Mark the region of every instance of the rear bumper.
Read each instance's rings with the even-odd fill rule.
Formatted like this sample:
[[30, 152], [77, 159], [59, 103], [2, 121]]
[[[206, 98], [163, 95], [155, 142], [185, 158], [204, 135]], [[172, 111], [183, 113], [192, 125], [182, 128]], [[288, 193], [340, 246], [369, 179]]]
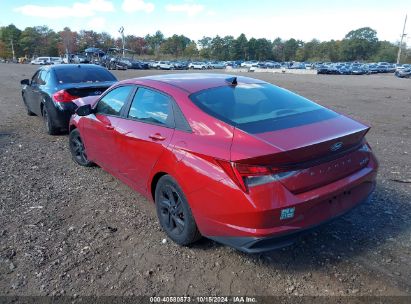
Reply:
[[[371, 197], [371, 192], [366, 198], [356, 204], [352, 208], [345, 210], [341, 213], [320, 223], [318, 223], [309, 227], [306, 227], [294, 232], [271, 236], [265, 237], [233, 237], [217, 236], [207, 237], [213, 240], [223, 244], [234, 248], [240, 251], [251, 254], [265, 252], [274, 250], [289, 246], [296, 242], [299, 237], [303, 235], [308, 233], [314, 229], [318, 227], [333, 221], [349, 212], [361, 204], [369, 202]], [[374, 183], [373, 188], [376, 187]]]
[[[188, 200], [194, 203], [192, 209], [198, 228], [204, 236], [248, 253], [267, 251], [292, 244], [300, 234], [340, 216], [367, 200], [375, 188], [378, 163], [372, 155], [368, 166], [350, 175], [326, 185], [298, 194], [293, 194], [279, 182], [253, 187], [253, 191], [248, 195], [237, 189], [226, 181], [219, 181], [209, 187], [188, 194]], [[286, 215], [289, 210], [293, 210], [291, 215], [283, 218], [283, 210]]]
[[77, 107], [73, 102], [66, 102], [68, 103], [55, 104], [54, 103], [52, 107], [48, 108], [50, 117], [53, 121], [55, 125], [55, 126], [64, 131], [67, 131], [69, 128], [69, 123], [71, 116], [75, 111]]

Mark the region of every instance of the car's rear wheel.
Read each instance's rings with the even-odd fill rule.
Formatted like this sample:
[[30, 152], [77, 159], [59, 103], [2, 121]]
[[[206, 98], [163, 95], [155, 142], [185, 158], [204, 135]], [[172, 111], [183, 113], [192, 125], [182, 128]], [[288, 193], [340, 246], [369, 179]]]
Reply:
[[183, 192], [175, 180], [170, 175], [165, 175], [158, 181], [155, 192], [155, 199], [158, 218], [161, 226], [168, 236], [175, 242], [180, 245], [188, 245], [193, 243], [201, 238], [201, 235], [196, 224], [190, 208]]
[[82, 166], [89, 167], [94, 165], [94, 163], [88, 160], [85, 149], [83, 141], [80, 135], [80, 132], [76, 129], [75, 129], [70, 132], [69, 139], [69, 146], [73, 161]]
[[50, 116], [46, 105], [45, 106], [44, 104], [42, 113], [43, 115], [43, 119], [46, 131], [49, 135], [54, 135], [58, 134], [59, 130], [55, 125], [55, 124]]

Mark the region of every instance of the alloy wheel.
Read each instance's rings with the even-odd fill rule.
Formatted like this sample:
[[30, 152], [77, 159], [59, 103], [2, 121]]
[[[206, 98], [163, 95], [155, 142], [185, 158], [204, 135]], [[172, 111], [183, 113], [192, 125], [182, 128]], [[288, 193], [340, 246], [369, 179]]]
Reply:
[[177, 191], [172, 185], [169, 184], [161, 189], [160, 196], [159, 204], [160, 210], [160, 216], [161, 216], [166, 229], [172, 234], [179, 235], [183, 233], [185, 226], [185, 221], [184, 210], [182, 206], [182, 201], [180, 196]]

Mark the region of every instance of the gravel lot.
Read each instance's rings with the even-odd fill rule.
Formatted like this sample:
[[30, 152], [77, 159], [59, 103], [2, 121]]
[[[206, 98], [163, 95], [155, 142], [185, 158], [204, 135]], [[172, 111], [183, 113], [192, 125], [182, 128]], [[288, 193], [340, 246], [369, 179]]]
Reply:
[[[163, 243], [165, 236], [160, 230], [152, 204], [116, 179], [99, 168], [81, 168], [70, 160], [66, 135], [52, 136], [45, 135], [41, 118], [27, 116], [21, 99], [20, 80], [31, 77], [36, 67], [28, 65], [0, 64], [0, 294], [7, 295], [283, 295], [411, 295], [411, 79], [398, 79], [391, 75], [353, 76], [260, 74], [254, 73], [249, 74], [297, 92], [335, 110], [353, 117], [373, 126], [367, 137], [380, 162], [378, 186], [372, 201], [359, 207], [347, 215], [308, 234], [293, 246], [262, 255], [247, 255], [208, 240], [203, 240], [191, 248], [180, 247], [168, 240]], [[121, 79], [165, 72], [159, 71], [138, 71], [128, 70], [114, 73]]]

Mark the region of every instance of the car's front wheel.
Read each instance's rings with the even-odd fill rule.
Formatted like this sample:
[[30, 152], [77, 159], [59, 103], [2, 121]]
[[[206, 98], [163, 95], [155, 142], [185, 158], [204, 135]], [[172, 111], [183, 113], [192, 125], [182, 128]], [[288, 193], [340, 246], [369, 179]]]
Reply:
[[80, 132], [76, 129], [75, 129], [70, 132], [69, 137], [69, 146], [72, 157], [73, 160], [78, 164], [82, 166], [89, 167], [94, 165], [94, 163], [88, 160], [85, 149], [83, 141], [80, 135]]
[[172, 240], [178, 244], [183, 246], [191, 244], [200, 239], [201, 235], [198, 229], [190, 208], [183, 192], [175, 180], [170, 175], [165, 175], [160, 178], [157, 184], [155, 192], [155, 198], [157, 213], [161, 227]]

